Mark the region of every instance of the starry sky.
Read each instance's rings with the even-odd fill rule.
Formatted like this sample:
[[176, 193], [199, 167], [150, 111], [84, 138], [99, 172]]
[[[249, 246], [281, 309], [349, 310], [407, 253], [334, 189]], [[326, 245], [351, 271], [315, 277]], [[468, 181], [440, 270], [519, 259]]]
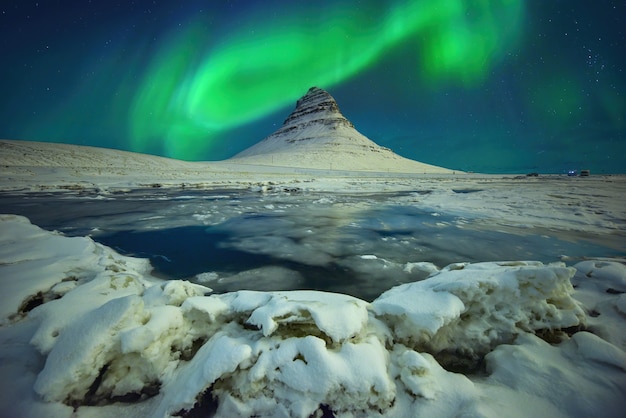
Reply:
[[59, 142], [115, 148], [195, 161], [227, 159], [275, 131], [294, 108], [296, 100], [312, 86], [324, 88], [334, 96], [345, 116], [367, 137], [407, 158], [460, 170], [493, 173], [545, 172], [561, 173], [571, 169], [589, 169], [594, 173], [626, 173], [626, 1], [580, 0], [340, 0], [324, 2], [297, 0], [166, 1], [152, 0], [4, 0], [0, 5], [0, 138]]

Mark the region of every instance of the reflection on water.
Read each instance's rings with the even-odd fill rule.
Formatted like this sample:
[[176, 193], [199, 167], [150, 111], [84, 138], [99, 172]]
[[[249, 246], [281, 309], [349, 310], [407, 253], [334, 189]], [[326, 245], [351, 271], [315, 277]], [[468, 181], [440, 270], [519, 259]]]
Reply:
[[586, 241], [548, 231], [532, 234], [526, 229], [489, 230], [480, 219], [465, 218], [428, 211], [417, 204], [420, 192], [415, 193], [415, 202], [406, 194], [343, 195], [308, 193], [284, 193], [268, 194], [234, 191], [139, 190], [134, 192], [102, 196], [57, 194], [15, 196], [5, 195], [0, 198], [0, 212], [22, 214], [44, 228], [59, 230], [69, 235], [90, 235], [96, 240], [125, 254], [150, 258], [157, 274], [164, 277], [194, 280], [205, 284], [219, 292], [246, 289], [262, 290], [313, 289], [340, 292], [371, 300], [394, 285], [426, 278], [432, 270], [432, 265], [415, 263], [426, 262], [441, 267], [451, 263], [503, 260], [537, 260], [545, 262], [559, 261], [560, 256], [621, 255], [614, 250]]

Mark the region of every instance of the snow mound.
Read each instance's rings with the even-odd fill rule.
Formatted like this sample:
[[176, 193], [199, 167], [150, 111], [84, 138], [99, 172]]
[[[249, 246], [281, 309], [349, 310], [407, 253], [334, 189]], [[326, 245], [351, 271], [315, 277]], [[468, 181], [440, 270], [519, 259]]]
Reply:
[[624, 328], [624, 320], [626, 316], [626, 267], [623, 260], [588, 260], [580, 262], [575, 265], [577, 272], [571, 281], [576, 289], [576, 297], [584, 304], [588, 319], [588, 330], [623, 349], [626, 349], [626, 333], [616, 332], [614, 330]]
[[[25, 217], [14, 215], [0, 215], [0, 245], [2, 249], [0, 256], [0, 284], [3, 290], [0, 294], [0, 324], [8, 322], [10, 318], [27, 312], [41, 304], [61, 297], [76, 287], [96, 279], [100, 283], [106, 281], [105, 287], [117, 287], [117, 282], [134, 281], [142, 284], [151, 268], [148, 260], [122, 256], [110, 249], [97, 243], [87, 237], [65, 237], [60, 234], [46, 231], [34, 225]], [[86, 305], [90, 308], [107, 300], [98, 296], [108, 292], [102, 289], [98, 292], [93, 287], [90, 301], [77, 301], [64, 309], [79, 309], [74, 314], [82, 314], [80, 307]], [[66, 310], [61, 316], [71, 316]], [[95, 298], [103, 300], [100, 303]]]
[[[143, 261], [133, 262], [85, 239], [59, 257], [58, 271], [72, 271], [79, 279], [54, 300], [42, 300], [40, 305], [9, 320], [8, 309], [3, 319], [9, 323], [0, 329], [0, 361], [8, 357], [18, 331], [25, 333], [42, 357], [22, 365], [24, 376], [33, 376], [25, 400], [38, 396], [36, 408], [19, 401], [2, 409], [24, 417], [48, 410], [48, 416], [110, 416], [116, 414], [159, 417], [187, 415], [304, 417], [328, 415], [341, 416], [499, 416], [504, 404], [513, 416], [524, 416], [524, 411], [554, 416], [605, 416], [626, 407], [626, 348], [614, 334], [612, 340], [586, 332], [557, 335], [562, 329], [572, 333], [586, 324], [588, 308], [572, 297], [577, 293], [569, 280], [588, 286], [620, 282], [619, 263], [569, 268], [560, 263], [512, 262], [450, 265], [425, 280], [392, 288], [371, 303], [346, 295], [315, 291], [237, 292], [210, 295], [207, 287], [183, 281], [160, 281], [150, 276]], [[17, 233], [14, 245], [0, 247], [0, 260], [18, 260], [23, 274], [49, 257], [51, 241], [59, 247], [73, 239], [38, 229], [22, 217], [0, 217], [0, 228]], [[450, 365], [466, 361], [485, 364], [479, 375], [451, 373]], [[599, 313], [619, 330], [620, 312]], [[619, 300], [622, 295], [604, 292], [593, 301]], [[28, 257], [17, 257], [15, 244], [28, 249]], [[88, 267], [81, 258], [86, 254], [92, 257]], [[0, 270], [16, 265], [2, 262]], [[27, 283], [22, 293], [36, 288]], [[20, 366], [9, 369], [19, 374]]]
[[442, 356], [454, 355], [453, 359], [457, 361], [464, 358], [475, 361], [498, 345], [512, 342], [515, 336], [528, 332], [551, 331], [584, 325], [585, 313], [571, 295], [573, 288], [569, 280], [576, 270], [561, 263], [546, 266], [538, 262], [523, 262], [501, 263], [488, 262], [473, 264], [457, 264], [446, 267], [438, 274], [426, 280], [402, 285], [385, 292], [372, 303], [375, 312], [393, 331], [396, 340], [416, 349]]
[[[532, 334], [521, 334], [513, 345], [501, 345], [486, 356], [487, 371], [489, 375], [487, 383], [506, 388], [506, 392], [514, 392], [516, 396], [529, 394], [534, 400], [523, 407], [528, 412], [525, 416], [543, 416], [582, 417], [586, 416], [613, 417], [623, 416], [624, 404], [626, 397], [626, 374], [624, 370], [626, 355], [623, 350], [588, 332], [578, 332], [558, 346], [552, 345]], [[550, 409], [542, 408], [534, 413], [530, 410], [535, 402], [541, 398], [550, 400], [552, 405], [548, 405]], [[503, 390], [499, 396], [507, 396]]]

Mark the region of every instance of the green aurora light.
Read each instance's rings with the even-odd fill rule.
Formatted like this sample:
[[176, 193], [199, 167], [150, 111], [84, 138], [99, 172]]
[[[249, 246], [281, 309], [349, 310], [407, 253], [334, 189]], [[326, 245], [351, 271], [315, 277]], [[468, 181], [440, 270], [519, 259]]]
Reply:
[[[470, 88], [477, 86], [488, 77], [490, 71], [519, 41], [524, 12], [523, 0], [427, 0], [401, 2], [385, 9], [355, 8], [343, 3], [333, 6], [323, 5], [301, 6], [278, 17], [258, 16], [225, 39], [214, 43], [203, 21], [192, 21], [186, 30], [170, 39], [153, 58], [132, 101], [129, 119], [131, 149], [143, 152], [153, 149], [156, 142], [161, 144], [164, 154], [174, 158], [195, 159], [211, 148], [211, 139], [218, 134], [258, 119], [292, 103], [314, 84], [328, 89], [383, 60], [386, 52], [402, 42], [415, 42], [415, 69], [428, 84], [434, 87], [451, 83]], [[207, 44], [212, 45], [208, 51], [202, 48]]]

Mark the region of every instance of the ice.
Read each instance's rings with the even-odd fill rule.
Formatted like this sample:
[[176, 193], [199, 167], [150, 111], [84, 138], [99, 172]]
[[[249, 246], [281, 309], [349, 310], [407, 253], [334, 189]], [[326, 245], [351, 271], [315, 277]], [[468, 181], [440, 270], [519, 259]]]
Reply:
[[251, 290], [273, 290], [296, 289], [305, 287], [304, 283], [304, 279], [299, 272], [284, 267], [276, 266], [266, 266], [247, 270], [235, 274], [211, 272], [203, 273], [196, 276], [195, 281], [201, 284], [205, 284], [211, 287], [217, 292], [221, 292], [234, 289]]
[[[0, 217], [2, 231], [11, 231], [11, 244], [0, 247], [0, 270], [23, 277], [53, 260], [51, 271], [70, 272], [75, 279], [63, 282], [64, 274], [52, 274], [44, 288], [33, 285], [34, 279], [20, 282], [15, 295], [42, 292], [59, 298], [42, 298], [39, 305], [19, 314], [21, 299], [5, 310], [0, 336], [2, 410], [12, 416], [108, 416], [121, 413], [139, 416], [168, 416], [213, 407], [217, 416], [309, 416], [330, 411], [337, 416], [501, 416], [503, 408], [519, 418], [531, 413], [547, 416], [617, 416], [626, 405], [626, 361], [622, 286], [626, 270], [619, 260], [585, 260], [570, 268], [561, 263], [523, 261], [452, 264], [440, 269], [428, 262], [395, 263], [365, 252], [352, 258], [363, 263], [388, 263], [394, 272], [415, 273], [430, 277], [393, 287], [370, 303], [344, 294], [315, 291], [239, 291], [213, 295], [208, 287], [184, 281], [163, 281], [152, 276], [145, 260], [124, 257], [88, 239], [71, 238], [39, 229], [20, 216]], [[208, 286], [223, 278], [208, 274]]]
[[[526, 224], [533, 229], [505, 225], [506, 219], [491, 219], [471, 206], [467, 208], [449, 202], [437, 211], [431, 209], [432, 194], [443, 193], [449, 200], [482, 193], [486, 203], [505, 203], [488, 197], [501, 192], [499, 188], [492, 190], [494, 179], [489, 179], [489, 186], [454, 185], [442, 180], [425, 184], [413, 179], [405, 184], [413, 191], [332, 193], [309, 190], [285, 193], [277, 186], [263, 194], [238, 190], [177, 190], [167, 188], [136, 190], [110, 194], [109, 200], [96, 202], [79, 196], [37, 195], [7, 201], [9, 209], [35, 216], [36, 223], [69, 235], [90, 235], [92, 239], [128, 255], [148, 258], [159, 277], [190, 280], [214, 288], [217, 293], [239, 290], [283, 290], [314, 289], [345, 293], [370, 301], [392, 286], [423, 279], [437, 269], [459, 260], [474, 262], [513, 259], [525, 259], [552, 262], [567, 254], [571, 258], [592, 255], [620, 255], [620, 250], [613, 247], [620, 234], [596, 235], [561, 229], [560, 223], [549, 229], [541, 227], [542, 219], [526, 218]], [[418, 263], [431, 263], [434, 269], [429, 271], [407, 267]], [[553, 202], [536, 200], [532, 203], [549, 210]], [[556, 181], [547, 181], [545, 186], [550, 195], [558, 185]], [[455, 193], [449, 189], [481, 189], [475, 193]], [[217, 278], [207, 281], [203, 273], [214, 273]], [[44, 203], [49, 210], [44, 212], [35, 208]], [[525, 204], [509, 210], [524, 210]]]

